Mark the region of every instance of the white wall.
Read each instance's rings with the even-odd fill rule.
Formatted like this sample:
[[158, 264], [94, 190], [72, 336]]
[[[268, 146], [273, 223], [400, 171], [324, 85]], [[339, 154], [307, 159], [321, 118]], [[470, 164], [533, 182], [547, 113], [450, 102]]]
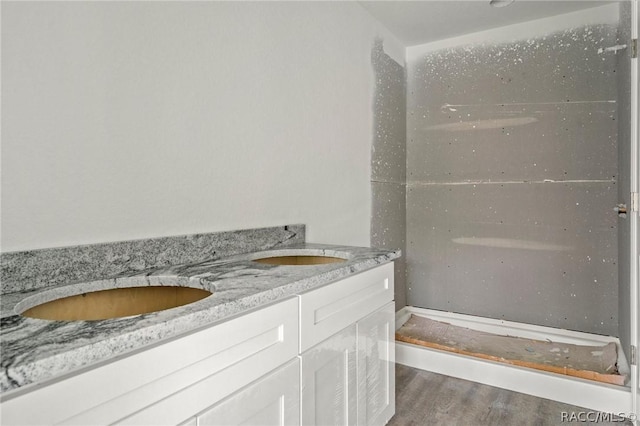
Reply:
[[360, 245], [369, 245], [373, 74], [370, 66], [374, 37], [383, 36], [386, 47], [395, 45], [396, 58], [403, 51], [359, 5], [353, 3], [191, 2], [78, 2], [60, 3], [2, 2], [2, 251], [10, 251], [298, 223], [306, 223], [308, 241]]

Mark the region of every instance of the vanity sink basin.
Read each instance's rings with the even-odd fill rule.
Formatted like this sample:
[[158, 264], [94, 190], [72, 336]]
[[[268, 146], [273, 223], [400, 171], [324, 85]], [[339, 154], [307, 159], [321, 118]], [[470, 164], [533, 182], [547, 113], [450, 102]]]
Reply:
[[341, 258], [325, 256], [317, 256], [299, 255], [297, 256], [279, 256], [256, 259], [254, 261], [262, 264], [279, 265], [315, 265], [335, 263], [345, 262], [347, 260]]
[[155, 312], [177, 307], [192, 303], [211, 295], [209, 291], [197, 288], [176, 286], [153, 286], [127, 287], [85, 292], [44, 302], [29, 308], [19, 313], [23, 316], [33, 318], [49, 320], [96, 320], [118, 318]]
[[293, 266], [314, 265], [319, 265], [345, 262], [349, 259], [349, 255], [345, 253], [336, 251], [327, 251], [312, 249], [293, 249], [289, 250], [279, 250], [265, 253], [259, 257], [252, 259], [255, 262], [270, 265], [289, 265]]

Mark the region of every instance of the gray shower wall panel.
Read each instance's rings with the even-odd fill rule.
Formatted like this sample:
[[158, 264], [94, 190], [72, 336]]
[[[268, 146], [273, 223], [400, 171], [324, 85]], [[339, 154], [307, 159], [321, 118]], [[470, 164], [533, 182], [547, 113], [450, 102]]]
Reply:
[[526, 180], [530, 181], [586, 179], [613, 180], [617, 172], [616, 72], [616, 54], [598, 52], [600, 48], [617, 44], [616, 27], [603, 25], [569, 30], [539, 38], [498, 45], [474, 45], [440, 50], [427, 54], [408, 65], [408, 137], [407, 182], [445, 182], [471, 180]]
[[[618, 185], [618, 201], [630, 207], [631, 141], [631, 113], [630, 109], [631, 101], [631, 52], [627, 48], [616, 54], [617, 62], [618, 104], [619, 108], [618, 120], [619, 160], [619, 171], [620, 177]], [[631, 294], [630, 281], [630, 222], [628, 218], [618, 218], [618, 225], [619, 308], [619, 335], [622, 348], [626, 351], [627, 359], [631, 359], [629, 351], [631, 332], [630, 328], [631, 322], [631, 313], [629, 295]], [[628, 44], [631, 39], [631, 2], [620, 2], [620, 23], [618, 37], [618, 45]]]
[[617, 43], [616, 26], [596, 24], [499, 45], [467, 45], [430, 52], [408, 63], [407, 206], [408, 305], [610, 335], [618, 334], [617, 217], [613, 210], [618, 198], [616, 54], [598, 50]]
[[400, 248], [403, 256], [395, 261], [394, 285], [396, 310], [402, 309], [406, 304], [406, 195], [406, 184], [401, 184], [381, 182], [372, 182], [372, 210], [371, 239], [373, 247], [388, 248]]
[[[517, 113], [504, 113], [507, 108], [488, 106], [473, 112], [470, 119], [464, 119], [461, 125], [458, 117], [439, 128], [427, 123], [422, 123], [414, 129], [415, 133], [425, 135], [421, 142], [414, 141], [408, 155], [408, 184], [427, 182], [432, 183], [500, 181], [541, 182], [576, 180], [604, 181], [608, 183], [617, 181], [617, 155], [616, 144], [617, 122], [612, 119], [616, 114], [616, 103], [594, 104], [547, 106], [520, 106]], [[423, 115], [440, 113], [431, 111]]]
[[383, 39], [377, 39], [372, 48], [371, 60], [375, 78], [375, 89], [373, 106], [374, 128], [374, 138], [372, 144], [371, 184], [372, 200], [371, 243], [374, 247], [402, 250], [403, 256], [395, 262], [395, 299], [397, 311], [406, 305], [406, 93], [406, 78], [404, 65], [399, 64], [384, 52]]
[[537, 184], [518, 184], [413, 186], [408, 189], [408, 242], [409, 284], [408, 297], [409, 305], [575, 330], [587, 331], [607, 335], [617, 334], [616, 242], [612, 234], [616, 219], [607, 204], [616, 190], [594, 191], [589, 183]]

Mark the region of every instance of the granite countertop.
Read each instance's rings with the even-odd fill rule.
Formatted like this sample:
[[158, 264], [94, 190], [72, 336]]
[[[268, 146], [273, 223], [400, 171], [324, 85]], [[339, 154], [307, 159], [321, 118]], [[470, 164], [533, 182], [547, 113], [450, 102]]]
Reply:
[[[280, 300], [393, 260], [400, 256], [399, 251], [305, 243], [298, 245], [237, 255], [224, 258], [130, 272], [87, 283], [67, 285], [9, 293], [2, 296], [0, 327], [0, 346], [2, 353], [2, 371], [0, 375], [0, 390], [4, 393], [55, 378], [82, 368], [98, 365], [115, 357], [174, 336], [222, 321], [240, 313]], [[212, 295], [191, 304], [153, 313], [114, 319], [90, 321], [52, 321], [27, 318], [18, 314], [27, 308], [53, 299], [84, 292], [113, 288], [162, 284], [195, 287], [213, 291]], [[263, 257], [296, 255], [300, 254], [333, 256], [346, 259], [345, 262], [306, 266], [267, 265], [251, 261]]]

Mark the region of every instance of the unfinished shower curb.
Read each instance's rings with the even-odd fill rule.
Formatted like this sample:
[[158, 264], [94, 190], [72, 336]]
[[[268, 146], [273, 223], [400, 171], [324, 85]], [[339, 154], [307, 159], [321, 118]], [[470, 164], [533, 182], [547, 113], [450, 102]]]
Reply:
[[[407, 343], [396, 342], [396, 362], [401, 364], [420, 369], [561, 402], [604, 412], [619, 413], [628, 413], [632, 411], [630, 387], [614, 385], [522, 367]], [[396, 330], [400, 328], [413, 314], [471, 329], [498, 334], [533, 339], [544, 340], [548, 338], [556, 342], [593, 346], [614, 342], [618, 347], [618, 367], [621, 374], [629, 375], [629, 368], [617, 338], [532, 325], [437, 311], [412, 307], [406, 307], [396, 313]]]

